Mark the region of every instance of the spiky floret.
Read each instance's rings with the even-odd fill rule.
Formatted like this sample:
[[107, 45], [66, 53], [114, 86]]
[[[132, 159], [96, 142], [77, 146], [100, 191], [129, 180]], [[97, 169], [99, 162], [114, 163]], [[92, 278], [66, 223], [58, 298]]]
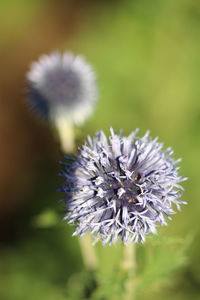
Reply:
[[180, 204], [187, 204], [180, 199], [183, 188], [179, 183], [188, 179], [178, 175], [177, 163], [181, 160], [174, 160], [172, 157], [173, 152], [170, 147], [163, 151], [163, 144], [159, 143], [156, 138], [152, 140], [148, 131], [143, 137], [137, 137], [138, 130], [133, 131], [129, 136], [125, 137], [120, 133], [116, 135], [111, 128], [111, 135], [108, 139], [102, 131], [97, 133], [95, 138], [88, 137], [88, 142], [84, 144], [80, 150], [80, 154], [76, 156], [70, 161], [66, 160], [62, 174], [65, 178], [62, 190], [65, 194], [65, 199], [67, 212], [65, 219], [69, 220], [69, 224], [75, 224], [77, 227], [73, 235], [83, 236], [87, 231], [94, 235], [95, 240], [99, 239], [105, 244], [107, 243], [112, 244], [120, 237], [124, 243], [136, 242], [140, 241], [143, 243], [147, 234], [156, 233], [156, 229], [158, 225], [167, 225], [166, 218], [170, 218], [170, 215], [175, 213], [173, 208], [174, 204], [180, 211]]
[[69, 52], [62, 54], [55, 52], [49, 55], [42, 55], [38, 61], [31, 64], [29, 72], [27, 74], [27, 79], [28, 83], [30, 104], [41, 116], [54, 122], [59, 118], [67, 120], [74, 124], [82, 124], [88, 116], [92, 113], [97, 96], [96, 77], [92, 67], [80, 56], [75, 56]]

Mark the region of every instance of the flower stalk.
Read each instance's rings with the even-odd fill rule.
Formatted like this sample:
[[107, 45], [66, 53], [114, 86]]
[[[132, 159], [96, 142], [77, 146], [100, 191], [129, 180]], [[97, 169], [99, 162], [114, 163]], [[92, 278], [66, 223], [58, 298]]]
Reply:
[[[61, 118], [57, 120], [56, 125], [61, 145], [61, 148], [64, 153], [70, 153], [74, 151], [75, 147], [75, 143], [74, 126], [68, 122], [63, 118], [64, 119]], [[80, 248], [83, 260], [85, 266], [88, 271], [95, 271], [97, 268], [98, 263], [97, 258], [94, 247], [91, 240], [90, 236], [86, 234], [84, 237], [80, 238], [79, 239]]]
[[58, 118], [56, 121], [56, 127], [59, 137], [60, 142], [61, 144], [61, 148], [64, 153], [71, 153], [74, 151], [75, 147], [75, 141], [74, 130], [74, 126], [67, 120], [63, 118]]
[[123, 253], [122, 268], [125, 272], [127, 272], [128, 277], [125, 283], [125, 294], [124, 299], [127, 300], [131, 300], [135, 299], [134, 294], [134, 286], [135, 286], [134, 282], [136, 265], [136, 256], [135, 254], [136, 248], [134, 243], [132, 243], [128, 245], [124, 245], [123, 249]]
[[79, 242], [82, 255], [84, 264], [86, 268], [90, 271], [96, 271], [98, 266], [98, 262], [94, 246], [93, 246], [90, 235], [88, 234], [87, 234], [80, 238], [79, 237]]

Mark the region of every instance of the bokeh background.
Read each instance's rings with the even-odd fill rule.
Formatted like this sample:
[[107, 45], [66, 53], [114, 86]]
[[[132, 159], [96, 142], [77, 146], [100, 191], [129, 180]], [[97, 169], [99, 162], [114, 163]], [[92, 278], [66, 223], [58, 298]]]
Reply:
[[103, 129], [108, 133], [110, 125], [117, 130], [123, 128], [125, 135], [136, 128], [141, 128], [141, 134], [150, 128], [152, 136], [159, 136], [166, 146], [172, 146], [177, 156], [183, 158], [181, 174], [189, 177], [189, 181], [183, 184], [186, 190], [183, 197], [188, 203], [181, 212], [174, 216], [168, 227], [159, 229], [160, 240], [149, 239], [145, 245], [137, 247], [138, 271], [138, 299], [200, 299], [200, 238], [199, 161], [200, 141], [199, 137], [200, 123], [200, 2], [196, 0], [112, 0], [73, 0], [1, 0], [0, 5], [0, 143], [0, 300], [42, 300], [111, 299], [118, 299], [119, 295], [117, 279], [110, 280], [109, 271], [119, 263], [120, 246], [107, 248], [97, 245], [97, 249], [101, 262], [101, 273], [111, 290], [110, 296], [92, 296], [92, 286], [83, 287], [83, 282], [88, 280], [84, 272], [77, 238], [71, 238], [72, 229], [61, 221], [63, 214], [56, 201], [63, 196], [55, 192], [62, 180], [57, 175], [59, 171], [58, 161], [62, 159], [58, 141], [48, 124], [36, 118], [26, 106], [26, 92], [25, 75], [31, 62], [44, 53], [57, 49], [82, 53], [93, 66], [97, 73], [100, 92], [99, 101], [94, 114], [81, 128], [77, 129], [77, 144], [81, 143], [88, 134], [93, 135], [96, 130]]

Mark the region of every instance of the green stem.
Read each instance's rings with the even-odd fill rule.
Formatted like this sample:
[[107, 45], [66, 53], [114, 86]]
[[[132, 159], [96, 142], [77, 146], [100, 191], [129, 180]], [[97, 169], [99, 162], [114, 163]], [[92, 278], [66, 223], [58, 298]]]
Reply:
[[81, 250], [84, 263], [86, 268], [90, 271], [94, 271], [96, 270], [98, 266], [98, 262], [97, 257], [96, 255], [94, 246], [92, 244], [91, 238], [89, 234], [85, 234], [83, 237], [79, 238], [79, 241]]
[[[65, 153], [72, 153], [75, 149], [75, 142], [74, 129], [73, 125], [63, 118], [58, 118], [55, 125], [58, 132], [59, 137], [62, 151]], [[93, 271], [97, 268], [97, 258], [94, 247], [91, 240], [89, 235], [85, 235], [84, 237], [80, 238], [79, 239], [80, 247], [83, 259], [85, 266], [88, 270]]]
[[128, 245], [124, 245], [124, 249], [123, 254], [124, 254], [123, 258], [122, 267], [128, 274], [128, 276], [125, 285], [125, 295], [124, 300], [132, 300], [135, 298], [134, 295], [134, 281], [136, 264], [135, 257], [135, 245], [136, 244], [132, 243]]

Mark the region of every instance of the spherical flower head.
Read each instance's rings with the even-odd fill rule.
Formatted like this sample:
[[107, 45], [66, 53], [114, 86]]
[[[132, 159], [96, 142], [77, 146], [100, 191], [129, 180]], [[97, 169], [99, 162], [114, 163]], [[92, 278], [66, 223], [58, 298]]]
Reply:
[[49, 55], [42, 55], [38, 62], [32, 63], [30, 70], [27, 74], [27, 78], [31, 105], [40, 115], [54, 122], [59, 118], [68, 120], [70, 122], [78, 125], [82, 124], [93, 111], [97, 96], [95, 74], [90, 65], [80, 56], [75, 56], [69, 52], [62, 54], [56, 52]]
[[62, 189], [65, 193], [65, 197], [67, 213], [65, 219], [68, 219], [70, 224], [75, 224], [77, 227], [74, 234], [82, 236], [87, 232], [93, 233], [95, 241], [99, 239], [105, 244], [107, 243], [112, 244], [120, 237], [125, 244], [140, 241], [143, 243], [147, 234], [156, 233], [156, 229], [158, 225], [167, 225], [166, 218], [170, 218], [170, 215], [175, 213], [173, 206], [176, 206], [179, 211], [181, 204], [187, 204], [180, 199], [183, 188], [179, 183], [187, 179], [178, 175], [178, 167], [175, 165], [181, 160], [174, 160], [172, 157], [173, 152], [170, 147], [163, 151], [163, 144], [159, 143], [156, 138], [152, 139], [148, 132], [142, 137], [137, 137], [138, 130], [133, 131], [129, 136], [125, 137], [120, 133], [116, 135], [111, 128], [111, 135], [108, 140], [102, 131], [97, 133], [95, 138], [88, 138], [88, 142], [80, 150], [80, 154], [76, 156], [70, 161], [64, 162], [63, 176], [66, 178]]

